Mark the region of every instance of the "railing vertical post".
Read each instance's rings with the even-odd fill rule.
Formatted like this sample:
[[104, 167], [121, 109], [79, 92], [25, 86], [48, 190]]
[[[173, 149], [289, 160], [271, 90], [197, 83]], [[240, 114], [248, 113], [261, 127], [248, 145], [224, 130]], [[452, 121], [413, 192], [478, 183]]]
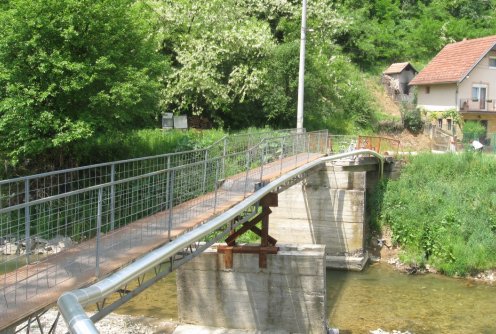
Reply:
[[321, 152], [321, 139], [322, 133], [319, 133], [318, 136], [317, 145], [316, 152], [319, 153]]
[[264, 139], [262, 142], [261, 148], [262, 146], [262, 152], [260, 162], [261, 167], [260, 170], [260, 181], [262, 184], [263, 180], [263, 174], [264, 166], [266, 151], [266, 146], [264, 145], [266, 141]]
[[324, 148], [323, 153], [326, 154], [328, 153], [328, 144], [330, 137], [328, 130], [326, 130], [324, 136], [325, 141], [324, 139], [324, 141], [325, 145], [324, 143]]
[[307, 163], [310, 159], [310, 139], [311, 133], [307, 133], [306, 136], [306, 142], [307, 158]]
[[248, 184], [248, 175], [249, 175], [251, 160], [250, 162], [251, 154], [251, 150], [248, 150], [246, 156], [246, 172], [244, 188], [244, 192], [243, 197], [246, 197], [247, 188]]
[[[170, 167], [171, 163], [170, 160], [170, 156], [168, 156], [167, 159], [167, 164], [166, 168], [167, 170], [166, 174], [166, 178], [165, 197], [165, 204], [167, 204], [167, 202], [169, 199], [169, 195], [170, 177]], [[162, 210], [165, 206], [163, 203], [162, 208]], [[168, 209], [168, 206], [167, 207]]]
[[24, 184], [25, 204], [26, 204], [25, 211], [25, 227], [26, 259], [26, 264], [29, 264], [29, 257], [31, 248], [30, 231], [30, 204], [29, 206], [30, 198], [30, 193], [29, 178], [25, 178], [24, 180]]
[[110, 230], [112, 231], [114, 230], [115, 220], [115, 165], [116, 164], [112, 163], [111, 168], [111, 176], [110, 203]]
[[222, 164], [222, 174], [221, 174], [223, 179], [225, 179], [226, 178], [225, 173], [225, 162], [227, 150], [227, 137], [225, 137], [223, 141], [223, 147]]
[[283, 166], [283, 162], [284, 154], [283, 156], [284, 148], [284, 136], [281, 137], [280, 154], [280, 175], [282, 174]]
[[295, 157], [295, 165], [296, 167], [298, 162], [299, 146], [298, 148], [299, 144], [299, 138], [300, 134], [297, 132], [295, 135], [296, 142], [295, 147], [294, 153]]
[[203, 177], [202, 186], [202, 194], [205, 194], [206, 186], [207, 173], [208, 159], [208, 149], [205, 150], [204, 165]]
[[100, 274], [100, 267], [99, 269], [100, 262], [100, 258], [101, 236], [101, 226], [102, 214], [103, 188], [99, 188], [98, 195], [97, 217], [97, 224], [96, 229], [97, 227], [96, 244], [96, 261], [95, 276], [98, 278]]
[[296, 142], [295, 138], [295, 134], [290, 135], [292, 136], [292, 156], [296, 155], [295, 154], [296, 149], [295, 148], [295, 142]]
[[173, 170], [168, 172], [168, 180], [170, 177], [169, 188], [169, 205], [168, 212], [169, 210], [168, 223], [168, 236], [169, 242], [171, 239], [171, 233], [173, 218], [173, 208], [174, 194], [174, 190], [173, 192], [174, 186], [175, 176], [176, 170]]
[[213, 210], [215, 215], [217, 202], [218, 189], [219, 171], [219, 161], [217, 158], [216, 163], [216, 169], [214, 187], [215, 187], [214, 196], [214, 208]]

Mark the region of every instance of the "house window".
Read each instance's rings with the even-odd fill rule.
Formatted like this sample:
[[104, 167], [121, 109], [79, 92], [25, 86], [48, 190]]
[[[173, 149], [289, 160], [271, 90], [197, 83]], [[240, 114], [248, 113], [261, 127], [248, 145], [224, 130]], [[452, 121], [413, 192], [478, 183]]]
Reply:
[[438, 127], [441, 128], [442, 128], [443, 124], [443, 120], [444, 119], [440, 118], [438, 120]]
[[487, 106], [487, 96], [488, 86], [485, 84], [474, 84], [472, 87], [472, 94], [471, 98], [472, 102], [477, 102], [477, 104], [474, 104], [470, 107], [474, 108], [474, 107], [480, 110], [486, 110]]
[[426, 86], [425, 89], [426, 94], [430, 94], [430, 86]]
[[496, 69], [496, 57], [489, 57], [489, 68], [492, 69]]
[[447, 119], [447, 130], [452, 130], [452, 121], [451, 119]]
[[479, 100], [480, 92], [480, 87], [472, 87], [472, 101], [477, 101]]

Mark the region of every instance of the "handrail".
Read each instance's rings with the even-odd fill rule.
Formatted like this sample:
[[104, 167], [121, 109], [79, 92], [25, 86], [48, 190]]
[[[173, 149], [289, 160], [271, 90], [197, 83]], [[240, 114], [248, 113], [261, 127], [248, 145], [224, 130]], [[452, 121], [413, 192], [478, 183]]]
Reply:
[[193, 243], [201, 239], [227, 222], [231, 221], [247, 208], [259, 201], [266, 195], [295, 177], [323, 163], [352, 156], [363, 155], [372, 155], [380, 160], [380, 178], [383, 174], [384, 157], [375, 151], [363, 149], [321, 158], [289, 172], [270, 183], [225, 212], [193, 230], [180, 236], [167, 244], [151, 252], [108, 277], [88, 287], [67, 292], [60, 296], [57, 303], [60, 311], [72, 334], [95, 334], [99, 333], [94, 324], [84, 311], [83, 306], [101, 300], [135, 278], [143, 274]]
[[[8, 251], [16, 254], [3, 256], [0, 260], [2, 271], [0, 290], [3, 296], [0, 302], [0, 313], [5, 310], [6, 314], [0, 318], [0, 328], [17, 316], [15, 311], [22, 301], [32, 300], [39, 304], [41, 294], [78, 275], [94, 270], [95, 277], [100, 277], [100, 264], [105, 263], [104, 269], [110, 271], [109, 257], [117, 257], [123, 251], [150, 242], [165, 243], [182, 224], [208, 208], [209, 212], [218, 213], [224, 202], [233, 203], [238, 198], [246, 198], [265, 175], [275, 175], [288, 168], [299, 166], [326, 153], [327, 129], [308, 133], [275, 132], [261, 136], [245, 136], [240, 139], [227, 139], [224, 144], [210, 152], [204, 151], [183, 161], [170, 161], [166, 158], [147, 164], [133, 163], [128, 170], [108, 167], [101, 171], [87, 173], [77, 182], [77, 174], [67, 176], [76, 182], [66, 187], [64, 177], [42, 180], [37, 183], [25, 182], [0, 190], [0, 234], [6, 241]], [[81, 256], [65, 258], [63, 253], [56, 257], [51, 256], [72, 249], [77, 250]], [[146, 223], [137, 225], [138, 232], [120, 228], [138, 220]], [[51, 266], [45, 266], [52, 258], [56, 263], [56, 270]], [[155, 224], [149, 226], [146, 217], [153, 217]], [[29, 267], [23, 267], [23, 263], [35, 265], [36, 270]], [[191, 209], [178, 205], [189, 202]], [[166, 234], [169, 238], [161, 242], [161, 236]], [[20, 269], [27, 275], [17, 275]], [[112, 243], [101, 242], [111, 238]], [[36, 278], [47, 276], [46, 281]], [[96, 242], [95, 247], [86, 242]], [[66, 240], [61, 244], [59, 238]]]

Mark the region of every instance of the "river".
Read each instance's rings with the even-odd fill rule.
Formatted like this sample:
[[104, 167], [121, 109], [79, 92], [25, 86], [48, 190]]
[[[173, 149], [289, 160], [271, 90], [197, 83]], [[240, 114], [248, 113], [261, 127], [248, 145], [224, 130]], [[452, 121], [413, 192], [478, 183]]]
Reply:
[[[466, 280], [449, 278], [438, 275], [407, 275], [396, 271], [386, 264], [377, 263], [370, 266], [361, 273], [327, 270], [327, 284], [328, 316], [330, 327], [340, 328], [340, 333], [345, 334], [369, 333], [370, 330], [381, 328], [388, 331], [396, 330], [409, 331], [416, 334], [427, 333], [496, 333], [496, 286], [470, 282]], [[175, 275], [170, 275], [119, 309], [118, 313], [153, 317], [165, 320], [177, 321], [177, 308]]]

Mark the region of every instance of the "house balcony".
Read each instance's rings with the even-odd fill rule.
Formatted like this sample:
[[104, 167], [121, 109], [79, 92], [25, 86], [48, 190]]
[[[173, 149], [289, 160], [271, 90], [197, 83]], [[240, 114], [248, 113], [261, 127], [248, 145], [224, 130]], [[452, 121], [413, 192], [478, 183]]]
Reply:
[[468, 112], [466, 113], [475, 112], [484, 113], [488, 112], [492, 113], [496, 113], [496, 99], [491, 99], [481, 100], [469, 98], [460, 99], [460, 112]]

